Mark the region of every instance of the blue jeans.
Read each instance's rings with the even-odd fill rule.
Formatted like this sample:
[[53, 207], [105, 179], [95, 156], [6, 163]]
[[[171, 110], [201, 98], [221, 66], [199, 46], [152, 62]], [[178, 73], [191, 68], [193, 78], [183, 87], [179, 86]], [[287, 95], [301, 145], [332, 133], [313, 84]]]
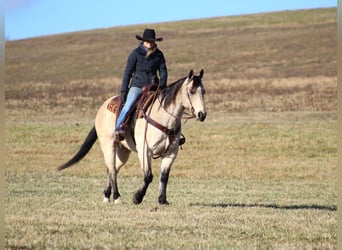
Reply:
[[142, 93], [142, 89], [137, 87], [131, 87], [128, 92], [126, 101], [123, 107], [117, 120], [116, 125], [114, 132], [115, 133], [119, 128], [126, 118], [128, 114], [132, 109], [136, 103], [136, 102], [141, 95]]

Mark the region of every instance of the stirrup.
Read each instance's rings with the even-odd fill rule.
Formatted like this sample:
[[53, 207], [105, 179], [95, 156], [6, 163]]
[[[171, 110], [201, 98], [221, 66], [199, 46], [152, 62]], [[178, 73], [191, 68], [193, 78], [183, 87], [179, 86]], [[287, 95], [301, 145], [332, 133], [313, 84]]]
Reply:
[[115, 133], [115, 140], [118, 141], [123, 141], [125, 138], [125, 131], [123, 127], [120, 127]]
[[180, 146], [184, 144], [186, 140], [184, 135], [181, 133], [180, 135], [179, 144]]

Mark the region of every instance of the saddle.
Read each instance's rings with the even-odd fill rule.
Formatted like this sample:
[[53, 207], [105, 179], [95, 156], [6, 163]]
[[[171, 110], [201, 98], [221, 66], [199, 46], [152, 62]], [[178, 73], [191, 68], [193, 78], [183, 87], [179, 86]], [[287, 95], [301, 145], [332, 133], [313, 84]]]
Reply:
[[[136, 118], [136, 119], [141, 118], [143, 117], [143, 113], [142, 110], [145, 112], [151, 104], [153, 100], [155, 95], [159, 93], [157, 93], [158, 86], [154, 84], [150, 84], [145, 86], [142, 88], [142, 94], [139, 98], [135, 105], [135, 106], [128, 114], [122, 125], [126, 129], [127, 125], [134, 116], [135, 114]], [[116, 120], [119, 115], [123, 106], [120, 96], [115, 96], [109, 103], [107, 106], [107, 109], [116, 115]]]
[[[145, 85], [142, 90], [142, 94], [136, 103], [134, 108], [130, 111], [122, 125], [125, 131], [130, 121], [135, 117], [135, 119], [144, 118], [151, 124], [168, 135], [171, 143], [175, 138], [175, 134], [177, 134], [180, 129], [180, 127], [175, 130], [170, 130], [164, 127], [146, 115], [146, 112], [155, 99], [156, 95], [158, 95], [160, 90], [159, 90], [157, 85], [153, 84]], [[123, 106], [120, 96], [115, 96], [107, 106], [107, 109], [116, 115], [116, 120], [119, 115]], [[185, 138], [183, 134], [180, 135], [179, 144], [181, 147], [185, 142]]]

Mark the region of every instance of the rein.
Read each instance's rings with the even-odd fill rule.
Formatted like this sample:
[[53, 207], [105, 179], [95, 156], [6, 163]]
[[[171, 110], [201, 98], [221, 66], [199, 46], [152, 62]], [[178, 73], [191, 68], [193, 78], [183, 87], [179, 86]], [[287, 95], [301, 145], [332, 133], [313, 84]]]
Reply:
[[142, 113], [144, 118], [147, 122], [148, 123], [155, 127], [169, 136], [170, 143], [171, 145], [176, 136], [180, 131], [181, 130], [181, 126], [177, 126], [175, 129], [170, 129], [162, 125], [156, 121], [154, 120], [149, 116], [142, 110]]
[[[181, 126], [178, 126], [174, 129], [170, 129], [164, 126], [150, 117], [150, 115], [145, 112], [143, 108], [139, 104], [139, 108], [143, 116], [143, 117], [146, 121], [146, 122], [150, 124], [161, 131], [167, 135], [168, 135], [170, 142], [171, 145], [176, 136], [180, 131], [181, 130]], [[145, 137], [146, 135], [147, 125], [145, 128]], [[149, 110], [150, 110], [151, 113], [152, 108], [152, 106]], [[171, 116], [175, 117], [174, 115]], [[170, 114], [169, 111], [168, 113]], [[177, 117], [176, 118], [177, 120]]]
[[182, 119], [187, 120], [183, 123], [185, 123], [189, 120], [194, 118], [196, 117], [192, 114], [188, 114], [190, 113], [184, 111], [183, 114], [184, 115], [188, 116], [187, 117], [183, 117], [181, 118], [176, 116], [170, 112], [165, 108], [163, 106], [160, 99], [158, 98], [159, 103], [161, 107], [162, 107], [164, 111], [177, 120], [178, 119]]

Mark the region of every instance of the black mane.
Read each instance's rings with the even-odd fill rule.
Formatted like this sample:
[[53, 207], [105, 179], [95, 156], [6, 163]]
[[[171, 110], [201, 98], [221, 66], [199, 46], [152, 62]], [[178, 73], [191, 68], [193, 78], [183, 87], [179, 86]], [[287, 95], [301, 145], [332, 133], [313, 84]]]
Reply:
[[180, 79], [175, 82], [171, 83], [168, 87], [162, 90], [161, 95], [161, 103], [163, 103], [164, 108], [167, 108], [174, 100], [178, 92], [186, 78], [186, 77]]

